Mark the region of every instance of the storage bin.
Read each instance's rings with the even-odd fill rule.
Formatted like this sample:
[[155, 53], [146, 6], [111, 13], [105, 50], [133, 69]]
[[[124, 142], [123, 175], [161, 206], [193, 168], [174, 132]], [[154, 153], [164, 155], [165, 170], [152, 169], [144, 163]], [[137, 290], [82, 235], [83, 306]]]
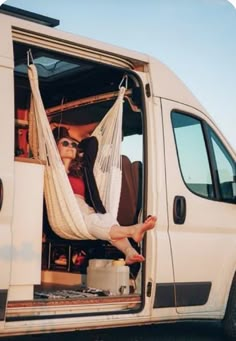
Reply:
[[89, 265], [87, 269], [87, 286], [90, 288], [102, 289], [103, 290], [110, 291], [111, 294], [117, 295], [125, 294], [129, 294], [129, 267], [124, 265], [124, 261], [116, 261], [105, 259], [89, 259]]

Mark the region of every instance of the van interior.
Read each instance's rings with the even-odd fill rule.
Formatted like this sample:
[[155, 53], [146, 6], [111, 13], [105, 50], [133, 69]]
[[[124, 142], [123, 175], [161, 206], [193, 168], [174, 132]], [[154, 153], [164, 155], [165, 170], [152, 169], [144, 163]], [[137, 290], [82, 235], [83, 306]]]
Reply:
[[[71, 56], [35, 46], [14, 42], [14, 55], [15, 67], [14, 71], [15, 89], [15, 162], [30, 162], [32, 156], [28, 141], [28, 116], [31, 93], [27, 72], [27, 51], [30, 51], [30, 55], [37, 68], [39, 80], [40, 91], [49, 122], [54, 126], [67, 126], [74, 129], [81, 129], [88, 126], [90, 133], [106, 114], [116, 99], [121, 82], [127, 81], [127, 88], [123, 106], [122, 151], [122, 185], [118, 216], [118, 220], [121, 225], [131, 225], [138, 222], [142, 214], [144, 170], [143, 163], [143, 116], [144, 108], [142, 100], [143, 90], [140, 81], [130, 68], [124, 68], [78, 57]], [[82, 313], [96, 312], [96, 306], [102, 302], [106, 311], [130, 311], [140, 309], [143, 295], [142, 283], [145, 264], [136, 263], [129, 266], [129, 288], [125, 295], [121, 287], [118, 293], [113, 293], [109, 290], [87, 287], [86, 280], [88, 266], [91, 260], [118, 260], [124, 258], [123, 254], [113, 247], [109, 242], [100, 240], [72, 240], [64, 239], [55, 234], [49, 224], [45, 203], [43, 203], [43, 216], [41, 248], [41, 281], [33, 285], [33, 299], [24, 300], [25, 307], [34, 306], [34, 313], [37, 314], [37, 307], [59, 305], [74, 305]], [[20, 299], [9, 301], [13, 316]], [[144, 254], [145, 239], [140, 245], [132, 243], [138, 251]], [[84, 306], [89, 302], [91, 307], [86, 310]]]

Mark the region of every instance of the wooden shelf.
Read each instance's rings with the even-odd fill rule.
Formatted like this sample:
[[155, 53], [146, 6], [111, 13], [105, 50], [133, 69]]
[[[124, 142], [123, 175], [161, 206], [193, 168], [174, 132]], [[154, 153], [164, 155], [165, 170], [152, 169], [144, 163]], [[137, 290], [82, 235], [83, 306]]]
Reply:
[[23, 127], [27, 128], [29, 124], [29, 122], [27, 120], [15, 119], [15, 122], [16, 126], [20, 127], [24, 128]]

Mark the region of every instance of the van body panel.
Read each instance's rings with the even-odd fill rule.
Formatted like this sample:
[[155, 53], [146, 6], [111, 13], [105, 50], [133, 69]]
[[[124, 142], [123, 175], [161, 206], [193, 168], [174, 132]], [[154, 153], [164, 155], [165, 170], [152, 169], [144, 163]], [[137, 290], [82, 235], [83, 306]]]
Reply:
[[159, 301], [159, 297], [157, 294], [157, 284], [168, 283], [174, 284], [173, 269], [171, 253], [170, 241], [168, 233], [168, 224], [166, 188], [165, 160], [163, 123], [162, 114], [161, 99], [156, 97], [150, 97], [146, 102], [146, 106], [148, 113], [147, 118], [147, 129], [149, 133], [147, 136], [148, 141], [147, 142], [148, 149], [146, 153], [148, 159], [147, 180], [147, 201], [148, 205], [147, 214], [156, 214], [158, 217], [158, 223], [156, 228], [147, 235], [147, 255], [146, 260], [148, 265], [146, 275], [146, 287], [149, 281], [152, 285], [152, 298], [150, 303], [151, 315], [153, 319], [162, 320], [176, 318], [176, 311], [175, 306], [170, 309], [156, 309], [155, 306]]
[[[15, 161], [15, 182], [14, 205], [12, 228], [13, 237], [12, 254], [11, 277], [8, 301], [13, 301], [29, 299], [33, 300], [33, 285], [40, 284], [41, 280], [41, 262], [42, 244], [41, 240], [42, 236], [43, 197], [43, 188], [44, 166], [36, 163], [23, 162]], [[30, 214], [30, 212], [34, 212], [34, 214]], [[25, 276], [21, 276], [23, 272]], [[18, 294], [18, 290], [20, 290], [20, 294]]]
[[152, 94], [154, 97], [156, 96], [161, 98], [168, 99], [178, 102], [184, 103], [195, 108], [204, 112], [205, 110], [201, 104], [181, 80], [164, 64], [154, 58], [150, 58], [149, 63], [149, 67], [151, 76]]
[[101, 315], [97, 314], [96, 316], [82, 317], [59, 318], [49, 319], [28, 320], [17, 322], [7, 322], [6, 327], [1, 333], [1, 337], [5, 336], [14, 335], [28, 335], [40, 333], [51, 333], [56, 331], [59, 332], [73, 331], [94, 329], [99, 329], [126, 326], [139, 326], [142, 324], [150, 324], [150, 319], [147, 317], [141, 317], [137, 314], [107, 315]]
[[[65, 44], [65, 47], [67, 42], [73, 43], [74, 46], [81, 46], [85, 52], [87, 47], [89, 51], [93, 51], [96, 55], [96, 51], [101, 57], [104, 52], [104, 57], [110, 55], [115, 59], [116, 56], [121, 58], [129, 62], [139, 65], [148, 62], [148, 56], [142, 53], [118, 47], [114, 45], [108, 44], [81, 36], [62, 31], [58, 29], [54, 28], [47, 27], [36, 23], [30, 22], [30, 23], [26, 20], [21, 19], [8, 16], [4, 14], [0, 13], [0, 21], [9, 26], [13, 28], [13, 32], [21, 31], [23, 35], [27, 36], [29, 37], [29, 41], [33, 42], [35, 34], [39, 36], [44, 37], [41, 42], [48, 40], [48, 47], [50, 44], [54, 45], [53, 39]], [[20, 37], [18, 33], [16, 37]], [[15, 33], [13, 33], [14, 38]]]
[[1, 32], [2, 42], [0, 52], [0, 59], [5, 61], [0, 63], [0, 65], [4, 64], [4, 67], [11, 67], [13, 70], [14, 65], [13, 60], [13, 54], [12, 37], [12, 33], [10, 24], [7, 17], [3, 16], [2, 17], [0, 13], [1, 21], [0, 19], [1, 25]]

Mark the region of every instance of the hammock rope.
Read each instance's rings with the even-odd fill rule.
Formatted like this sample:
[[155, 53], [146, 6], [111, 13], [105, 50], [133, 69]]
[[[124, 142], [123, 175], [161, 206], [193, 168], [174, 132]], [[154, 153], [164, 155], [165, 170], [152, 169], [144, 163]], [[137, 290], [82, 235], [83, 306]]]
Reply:
[[[66, 239], [95, 239], [88, 231], [68, 178], [57, 148], [42, 100], [39, 88], [37, 69], [33, 63], [28, 66], [28, 74], [32, 93], [29, 117], [29, 143], [34, 158], [44, 161], [46, 163], [45, 172], [44, 193], [49, 222], [52, 229], [59, 236]], [[94, 168], [94, 172], [101, 198], [107, 211], [116, 217], [118, 212], [121, 187], [121, 152], [122, 130], [123, 100], [126, 89], [125, 87], [120, 87], [118, 98], [103, 119], [98, 125], [93, 134], [98, 139], [99, 147], [97, 156]]]

